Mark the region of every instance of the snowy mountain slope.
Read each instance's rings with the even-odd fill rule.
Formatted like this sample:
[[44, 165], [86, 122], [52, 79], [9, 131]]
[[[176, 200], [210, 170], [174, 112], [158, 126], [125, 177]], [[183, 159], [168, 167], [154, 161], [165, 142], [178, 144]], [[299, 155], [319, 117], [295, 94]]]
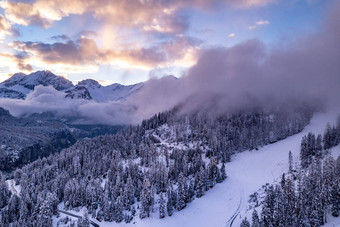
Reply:
[[137, 92], [143, 87], [143, 83], [140, 83], [132, 85], [127, 85], [127, 86], [116, 83], [113, 84], [108, 86], [102, 86], [96, 81], [91, 79], [88, 79], [81, 81], [73, 88], [67, 91], [68, 95], [77, 94], [78, 94], [79, 97], [79, 91], [82, 87], [83, 91], [82, 93], [84, 97], [90, 97], [85, 93], [88, 92], [91, 98], [92, 99], [97, 102], [101, 102], [114, 101], [124, 99], [133, 94]]
[[[310, 124], [301, 132], [276, 143], [265, 146], [256, 151], [255, 150], [239, 153], [233, 157], [231, 162], [226, 164], [226, 170], [228, 177], [225, 181], [217, 185], [202, 197], [196, 199], [187, 205], [187, 208], [180, 212], [176, 212], [170, 217], [166, 217], [160, 220], [157, 212], [152, 214], [151, 218], [141, 220], [139, 219], [135, 220], [130, 224], [102, 222], [100, 226], [108, 227], [115, 226], [166, 226], [164, 227], [173, 226], [229, 226], [228, 221], [237, 211], [240, 204], [240, 215], [236, 216], [232, 226], [239, 226], [242, 219], [246, 214], [249, 219], [251, 212], [246, 213], [249, 196], [263, 185], [267, 183], [271, 183], [280, 177], [283, 173], [288, 171], [288, 153], [290, 149], [293, 154], [294, 162], [299, 160], [300, 143], [303, 136], [310, 132], [319, 133], [323, 133], [327, 122], [335, 123], [337, 113], [317, 113], [313, 118]], [[340, 154], [340, 145], [332, 149], [334, 157]], [[332, 220], [332, 223], [337, 223], [338, 220]], [[332, 226], [330, 222], [328, 226]]]
[[68, 90], [65, 92], [66, 94], [65, 98], [76, 99], [81, 99], [92, 100], [92, 97], [87, 88], [83, 86], [77, 86], [69, 90]]
[[51, 71], [38, 71], [28, 75], [21, 73], [14, 74], [11, 78], [1, 83], [0, 84], [0, 97], [10, 98], [14, 98], [23, 99], [29, 93], [33, 90], [35, 86], [40, 85], [47, 86], [51, 85], [57, 90], [62, 91], [73, 87], [72, 82], [62, 77], [54, 75]]
[[117, 83], [107, 86], [102, 86], [96, 81], [91, 79], [87, 79], [79, 82], [78, 84], [74, 86], [71, 81], [56, 75], [49, 71], [38, 71], [28, 75], [21, 73], [17, 73], [7, 80], [1, 83], [0, 84], [0, 98], [25, 99], [28, 94], [38, 85], [49, 86], [53, 86], [56, 90], [65, 92], [65, 98], [76, 99], [80, 99], [93, 100], [97, 102], [101, 102], [114, 101], [124, 99], [137, 92], [143, 87], [143, 83], [125, 86]]

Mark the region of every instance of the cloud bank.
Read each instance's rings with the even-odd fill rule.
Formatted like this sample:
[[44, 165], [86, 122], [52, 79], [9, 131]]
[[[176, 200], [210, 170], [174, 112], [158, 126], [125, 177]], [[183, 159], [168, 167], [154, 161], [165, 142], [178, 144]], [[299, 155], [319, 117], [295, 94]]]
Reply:
[[[146, 109], [146, 117], [152, 113], [165, 110], [179, 103], [183, 103], [187, 111], [203, 110], [217, 112], [231, 111], [236, 109], [261, 105], [282, 104], [289, 102], [308, 102], [312, 104], [319, 103], [325, 105], [340, 106], [340, 66], [339, 62], [340, 56], [340, 17], [337, 13], [340, 9], [340, 4], [336, 4], [317, 33], [290, 43], [268, 48], [258, 40], [250, 40], [230, 48], [217, 48], [204, 51], [194, 66], [190, 68], [189, 72], [178, 81], [170, 82], [165, 79], [154, 81], [149, 81], [142, 92], [136, 97], [138, 109]], [[146, 103], [148, 108], [143, 107]]]
[[91, 101], [77, 100], [65, 100], [62, 93], [57, 92], [52, 88], [38, 87], [29, 95], [25, 101], [21, 100], [0, 99], [0, 106], [7, 108], [15, 115], [34, 112], [55, 111], [61, 116], [77, 116], [85, 122], [96, 123], [122, 124], [131, 123], [139, 123], [142, 119], [147, 118], [156, 113], [170, 109], [179, 104], [183, 104], [183, 111], [187, 112], [200, 110], [213, 112], [217, 114], [238, 110], [244, 108], [277, 104], [286, 104], [290, 102], [308, 102], [312, 104], [322, 104], [340, 107], [340, 66], [339, 62], [340, 56], [340, 17], [337, 13], [340, 9], [340, 4], [336, 4], [318, 32], [312, 35], [304, 37], [288, 44], [282, 44], [272, 48], [268, 48], [258, 40], [250, 40], [230, 48], [216, 48], [203, 51], [199, 57], [197, 63], [189, 69], [188, 73], [181, 78], [165, 77], [158, 79], [152, 79], [146, 82], [142, 90], [124, 102], [95, 103]]
[[35, 87], [34, 91], [28, 94], [25, 100], [10, 99], [4, 98], [0, 98], [0, 107], [10, 110], [11, 114], [15, 116], [28, 116], [34, 113], [52, 112], [57, 118], [72, 121], [72, 123], [87, 124], [111, 124], [113, 125], [138, 123], [134, 120], [138, 118], [134, 115], [137, 113], [133, 106], [118, 102], [97, 103], [93, 101], [78, 99], [75, 100], [71, 99], [65, 99], [65, 93], [56, 90], [51, 86], [45, 87], [41, 85]]

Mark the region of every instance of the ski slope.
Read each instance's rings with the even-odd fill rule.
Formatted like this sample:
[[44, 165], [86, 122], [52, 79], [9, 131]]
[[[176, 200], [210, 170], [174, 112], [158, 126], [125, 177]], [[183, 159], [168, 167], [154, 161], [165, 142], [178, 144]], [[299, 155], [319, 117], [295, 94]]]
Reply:
[[[189, 203], [185, 209], [179, 212], [175, 212], [171, 217], [166, 216], [163, 220], [158, 218], [158, 211], [154, 212], [151, 217], [142, 220], [135, 218], [130, 224], [122, 223], [117, 223], [101, 222], [100, 226], [106, 227], [117, 226], [131, 226], [146, 227], [150, 226], [157, 227], [187, 227], [191, 226], [200, 227], [211, 227], [209, 226], [219, 227], [230, 226], [232, 221], [232, 226], [239, 226], [242, 219], [246, 215], [251, 218], [251, 211], [246, 213], [249, 196], [259, 189], [266, 183], [273, 183], [276, 179], [280, 179], [282, 173], [288, 172], [288, 154], [291, 149], [294, 162], [298, 163], [299, 157], [300, 143], [303, 136], [309, 132], [313, 132], [317, 134], [323, 133], [327, 123], [335, 124], [337, 113], [316, 113], [309, 124], [302, 132], [275, 143], [263, 147], [258, 150], [246, 151], [238, 154], [233, 157], [231, 162], [226, 164], [226, 170], [228, 177], [223, 183], [217, 185], [200, 198], [196, 198], [193, 202]], [[340, 145], [332, 149], [333, 155], [337, 157], [340, 153]], [[332, 220], [329, 226], [335, 226], [338, 220], [340, 223], [340, 218]]]

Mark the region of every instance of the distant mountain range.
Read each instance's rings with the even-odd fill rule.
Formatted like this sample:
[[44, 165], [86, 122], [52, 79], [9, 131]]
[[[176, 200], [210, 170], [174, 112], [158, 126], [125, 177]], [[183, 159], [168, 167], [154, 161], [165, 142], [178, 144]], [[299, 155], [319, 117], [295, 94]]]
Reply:
[[0, 98], [25, 99], [28, 94], [33, 91], [36, 86], [40, 85], [53, 87], [57, 90], [65, 93], [65, 98], [93, 100], [97, 102], [101, 102], [114, 101], [124, 99], [137, 92], [143, 87], [143, 83], [125, 86], [117, 83], [107, 86], [102, 86], [96, 81], [91, 79], [87, 79], [79, 82], [77, 85], [73, 85], [73, 83], [65, 78], [60, 76], [58, 76], [49, 71], [38, 71], [28, 75], [21, 73], [16, 73], [10, 78], [0, 84]]

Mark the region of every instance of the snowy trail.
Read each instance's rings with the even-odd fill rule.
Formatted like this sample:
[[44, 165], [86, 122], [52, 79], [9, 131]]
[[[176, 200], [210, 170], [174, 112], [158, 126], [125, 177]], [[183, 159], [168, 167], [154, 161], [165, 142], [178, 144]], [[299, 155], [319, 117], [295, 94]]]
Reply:
[[227, 224], [228, 227], [232, 227], [233, 224], [236, 218], [240, 213], [240, 210], [243, 198], [243, 193], [244, 192], [240, 193], [240, 199], [239, 204], [236, 211], [234, 213], [228, 221]]
[[[291, 149], [294, 162], [299, 160], [299, 153], [301, 138], [309, 132], [319, 133], [323, 133], [327, 123], [335, 124], [337, 113], [317, 113], [312, 119], [310, 124], [301, 132], [276, 143], [268, 145], [256, 151], [245, 151], [234, 156], [231, 162], [226, 164], [226, 170], [228, 177], [223, 183], [217, 185], [206, 193], [203, 197], [196, 199], [187, 205], [187, 208], [179, 212], [175, 212], [171, 217], [166, 217], [163, 219], [158, 219], [158, 212], [153, 213], [151, 218], [133, 220], [131, 224], [115, 223], [109, 223], [101, 222], [101, 226], [134, 226], [143, 227], [145, 226], [162, 227], [174, 226], [179, 227], [184, 226], [207, 227], [205, 226], [223, 227], [234, 214], [240, 204], [240, 213], [234, 218], [233, 226], [239, 226], [241, 221], [245, 215], [250, 216], [250, 212], [246, 213], [249, 196], [267, 183], [271, 183], [280, 177], [283, 173], [288, 171], [288, 154]], [[333, 153], [340, 154], [340, 146], [333, 149]], [[240, 203], [240, 192], [243, 192], [243, 198]]]
[[[78, 215], [77, 215], [67, 211], [59, 210], [57, 211], [60, 213], [62, 213], [69, 216], [74, 217], [78, 219], [80, 219], [83, 217]], [[100, 225], [96, 223], [92, 220], [90, 220], [90, 224], [94, 226], [95, 227], [100, 227]]]

